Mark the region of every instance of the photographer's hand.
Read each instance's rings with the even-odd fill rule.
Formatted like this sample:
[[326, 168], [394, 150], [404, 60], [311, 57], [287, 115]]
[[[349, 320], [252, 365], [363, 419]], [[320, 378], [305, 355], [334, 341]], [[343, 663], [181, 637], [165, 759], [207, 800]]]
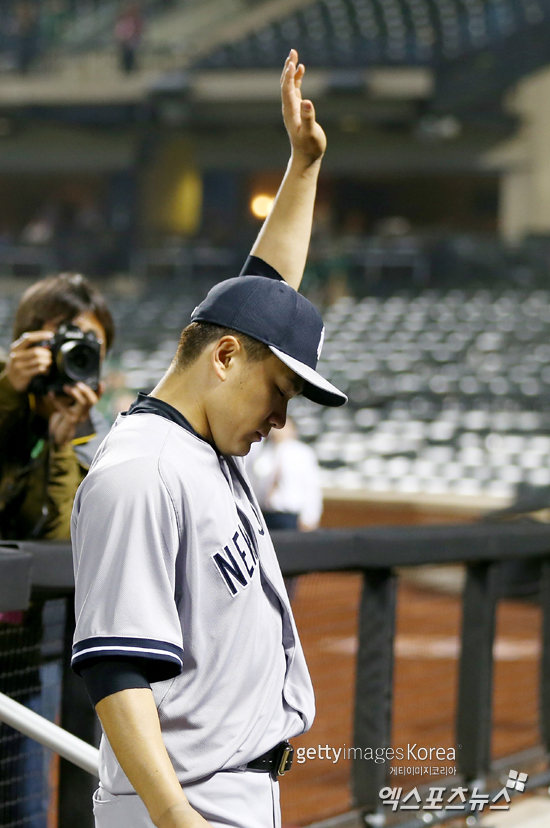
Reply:
[[53, 331], [42, 330], [23, 333], [21, 337], [11, 344], [9, 355], [6, 365], [6, 375], [14, 389], [20, 392], [25, 392], [34, 376], [48, 373], [52, 360], [52, 355], [50, 349], [36, 344], [54, 336]]
[[73, 386], [66, 385], [63, 390], [67, 397], [63, 398], [50, 391], [47, 396], [52, 406], [56, 410], [49, 416], [49, 435], [56, 449], [64, 448], [74, 438], [77, 425], [85, 421], [88, 417], [90, 410], [99, 400], [103, 391], [102, 382], [97, 393], [86, 384], [80, 382]]

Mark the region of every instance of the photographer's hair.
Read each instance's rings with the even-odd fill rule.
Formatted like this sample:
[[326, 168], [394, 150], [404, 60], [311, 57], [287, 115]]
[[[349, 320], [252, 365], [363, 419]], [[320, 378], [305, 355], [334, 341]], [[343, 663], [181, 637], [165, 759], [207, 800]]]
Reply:
[[242, 343], [248, 359], [252, 362], [259, 362], [269, 357], [272, 353], [267, 345], [233, 329], [225, 327], [213, 323], [201, 322], [191, 322], [182, 332], [173, 365], [176, 371], [183, 371], [197, 359], [207, 346], [227, 335], [234, 336]]
[[45, 323], [52, 320], [69, 323], [82, 313], [92, 313], [102, 325], [106, 336], [106, 349], [110, 348], [114, 339], [114, 322], [103, 295], [81, 274], [64, 273], [57, 276], [48, 277], [37, 282], [27, 289], [20, 300], [14, 319], [13, 336], [16, 340], [25, 332], [41, 330]]

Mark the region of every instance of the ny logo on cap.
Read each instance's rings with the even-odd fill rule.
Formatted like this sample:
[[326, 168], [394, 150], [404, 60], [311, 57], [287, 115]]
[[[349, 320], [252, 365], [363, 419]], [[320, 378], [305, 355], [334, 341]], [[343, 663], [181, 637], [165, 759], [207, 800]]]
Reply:
[[320, 358], [324, 342], [325, 334], [325, 327], [323, 327], [319, 343], [317, 350], [317, 359], [319, 360]]

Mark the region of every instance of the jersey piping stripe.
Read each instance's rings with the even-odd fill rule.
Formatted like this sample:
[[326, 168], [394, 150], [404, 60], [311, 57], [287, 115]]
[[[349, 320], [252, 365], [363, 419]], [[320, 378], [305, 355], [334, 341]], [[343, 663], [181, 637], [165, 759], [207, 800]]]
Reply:
[[159, 657], [166, 658], [177, 661], [181, 664], [183, 660], [177, 656], [162, 650], [151, 650], [144, 648], [114, 646], [98, 647], [90, 648], [81, 651], [73, 656], [73, 661], [74, 661], [89, 653], [106, 652], [120, 652], [145, 653], [149, 656], [159, 655]]
[[120, 655], [131, 654], [151, 659], [158, 659], [174, 661], [183, 667], [183, 650], [176, 645], [165, 642], [143, 639], [104, 637], [95, 637], [90, 639], [86, 639], [74, 645], [72, 663], [74, 664], [92, 656], [96, 657], [100, 654]]

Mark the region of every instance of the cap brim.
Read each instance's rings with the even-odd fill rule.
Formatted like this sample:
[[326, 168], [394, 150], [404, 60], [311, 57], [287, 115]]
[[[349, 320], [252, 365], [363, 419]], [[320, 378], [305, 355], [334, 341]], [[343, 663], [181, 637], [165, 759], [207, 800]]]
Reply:
[[270, 350], [285, 364], [290, 368], [299, 376], [304, 379], [305, 383], [302, 395], [316, 403], [327, 406], [336, 407], [345, 404], [348, 400], [347, 396], [340, 391], [312, 368], [292, 357], [288, 355], [271, 345], [269, 345]]

